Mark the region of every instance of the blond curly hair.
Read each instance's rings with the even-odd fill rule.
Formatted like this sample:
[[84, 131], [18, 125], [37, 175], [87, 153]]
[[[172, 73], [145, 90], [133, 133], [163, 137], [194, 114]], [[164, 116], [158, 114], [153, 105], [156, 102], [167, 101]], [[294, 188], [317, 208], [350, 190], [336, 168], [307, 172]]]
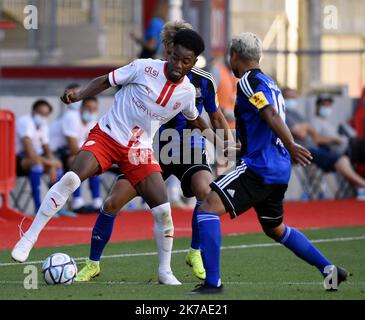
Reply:
[[170, 21], [164, 24], [163, 31], [162, 29], [161, 36], [161, 42], [166, 46], [168, 46], [172, 44], [174, 36], [179, 30], [186, 29], [193, 29], [192, 25], [187, 22], [183, 20], [178, 20], [180, 21]]

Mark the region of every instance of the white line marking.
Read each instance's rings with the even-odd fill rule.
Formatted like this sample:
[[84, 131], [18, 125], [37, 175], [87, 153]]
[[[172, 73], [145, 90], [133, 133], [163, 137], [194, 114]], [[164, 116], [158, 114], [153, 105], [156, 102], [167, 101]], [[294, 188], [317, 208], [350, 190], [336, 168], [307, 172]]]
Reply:
[[[230, 246], [222, 246], [221, 250], [241, 249], [258, 248], [267, 247], [282, 246], [278, 243], [264, 243], [262, 244], [236, 245]], [[323, 239], [311, 240], [312, 243], [326, 243], [335, 242], [352, 241], [365, 240], [365, 236], [358, 236], [356, 237], [349, 237], [333, 238]], [[152, 256], [157, 255], [157, 252], [147, 252], [143, 253], [132, 253], [118, 254], [102, 256], [102, 259], [108, 259], [129, 257]], [[25, 265], [40, 264], [44, 262], [40, 260], [35, 261], [31, 261], [20, 264], [21, 263], [0, 263], [0, 267]], [[173, 254], [186, 253], [188, 252], [188, 248], [183, 250], [175, 250], [172, 252]], [[86, 257], [79, 257], [73, 259], [76, 261], [82, 261], [88, 258]]]
[[48, 231], [74, 231], [78, 232], [81, 231], [88, 231], [88, 232], [93, 230], [93, 228], [89, 227], [47, 227], [43, 230]]
[[[324, 282], [316, 282], [312, 281], [304, 282], [254, 282], [231, 282], [227, 281], [229, 282], [224, 282], [225, 285], [236, 285], [249, 286], [253, 286], [282, 285], [286, 286], [297, 285], [301, 285], [299, 286], [305, 285], [312, 286], [322, 285]], [[150, 281], [152, 282], [146, 281], [145, 282], [139, 281], [91, 281], [89, 282], [74, 282], [73, 285], [108, 285], [106, 286], [115, 285], [156, 285], [161, 286], [157, 281]], [[25, 283], [22, 281], [0, 281], [0, 284], [7, 285], [5, 284], [12, 285], [22, 285]], [[359, 286], [365, 285], [365, 281], [354, 282], [352, 281], [346, 281], [346, 285]], [[181, 284], [190, 286], [198, 284], [197, 282], [185, 282]], [[41, 286], [49, 287], [48, 285], [42, 283]]]

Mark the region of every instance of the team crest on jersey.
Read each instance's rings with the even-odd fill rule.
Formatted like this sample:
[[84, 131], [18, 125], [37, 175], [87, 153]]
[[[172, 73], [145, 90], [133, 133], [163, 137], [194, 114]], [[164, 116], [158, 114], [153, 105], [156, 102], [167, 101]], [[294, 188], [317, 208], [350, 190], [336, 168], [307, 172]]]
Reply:
[[202, 95], [202, 89], [198, 87], [196, 87], [196, 98], [200, 98]]
[[88, 141], [85, 143], [86, 148], [87, 147], [94, 145], [96, 142], [92, 140]]
[[181, 102], [176, 102], [174, 106], [173, 105], [173, 109], [174, 111], [180, 108], [181, 106]]

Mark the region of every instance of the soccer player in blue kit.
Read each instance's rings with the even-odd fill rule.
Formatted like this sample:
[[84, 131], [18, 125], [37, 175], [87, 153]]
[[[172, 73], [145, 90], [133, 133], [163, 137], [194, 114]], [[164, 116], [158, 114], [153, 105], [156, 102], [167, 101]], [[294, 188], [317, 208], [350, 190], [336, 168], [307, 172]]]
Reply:
[[257, 214], [260, 223], [265, 234], [276, 241], [282, 244], [303, 260], [317, 268], [332, 284], [337, 275], [337, 284], [345, 280], [349, 274], [345, 269], [334, 265], [320, 252], [313, 245], [301, 232], [283, 223], [283, 201], [291, 173], [291, 161], [303, 166], [309, 165], [312, 158], [310, 152], [296, 143], [285, 123], [285, 105], [280, 90], [272, 79], [261, 71], [259, 63], [262, 52], [262, 42], [255, 34], [246, 32], [232, 39], [230, 46], [230, 63], [235, 76], [240, 79], [237, 88], [237, 97], [235, 111], [237, 135], [241, 143], [239, 160], [235, 169], [219, 177], [210, 185], [212, 190], [195, 213], [198, 221], [201, 253], [206, 273], [205, 282], [193, 290], [191, 294], [209, 294], [220, 293], [224, 290], [220, 278], [220, 248], [221, 244], [220, 217], [228, 211], [232, 219], [253, 207]]

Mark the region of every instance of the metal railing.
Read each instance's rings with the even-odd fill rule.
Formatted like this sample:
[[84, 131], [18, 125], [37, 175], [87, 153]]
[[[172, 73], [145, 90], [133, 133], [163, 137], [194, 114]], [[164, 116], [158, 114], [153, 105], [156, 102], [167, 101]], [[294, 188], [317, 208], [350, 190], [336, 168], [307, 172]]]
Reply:
[[[105, 58], [128, 60], [134, 59], [136, 52], [135, 46], [129, 35], [131, 31], [141, 27], [141, 12], [135, 9], [140, 1], [128, 0], [58, 0], [53, 2], [56, 7], [56, 27], [75, 26], [89, 24], [97, 24], [101, 34], [105, 35], [105, 42], [104, 46]], [[37, 5], [41, 1], [47, 0], [1, 0], [2, 4], [2, 8], [4, 12], [20, 22], [24, 20], [24, 7], [30, 4]]]

